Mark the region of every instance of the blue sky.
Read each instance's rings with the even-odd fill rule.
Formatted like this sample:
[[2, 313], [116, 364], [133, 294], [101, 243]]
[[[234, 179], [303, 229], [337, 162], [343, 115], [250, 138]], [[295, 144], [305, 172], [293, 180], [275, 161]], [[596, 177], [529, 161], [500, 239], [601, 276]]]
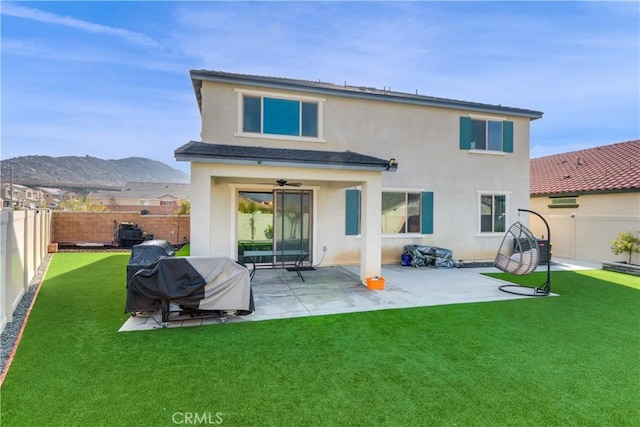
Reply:
[[188, 171], [188, 164], [175, 162], [172, 151], [190, 140], [199, 140], [201, 122], [189, 76], [189, 69], [204, 69], [314, 80], [390, 89], [398, 91], [544, 111], [544, 117], [531, 123], [531, 157], [536, 157], [640, 138], [640, 5], [636, 2], [130, 2], [1, 2], [2, 159], [25, 155], [89, 155], [109, 160], [142, 155]]

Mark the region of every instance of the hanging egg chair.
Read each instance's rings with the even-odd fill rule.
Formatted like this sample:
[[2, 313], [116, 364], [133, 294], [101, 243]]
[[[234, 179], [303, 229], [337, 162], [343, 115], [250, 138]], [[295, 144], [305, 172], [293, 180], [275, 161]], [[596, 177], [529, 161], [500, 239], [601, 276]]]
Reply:
[[494, 263], [495, 267], [505, 272], [517, 275], [526, 275], [534, 271], [537, 267], [539, 263], [539, 250], [536, 238], [529, 229], [519, 222], [516, 222], [507, 230], [497, 254]]
[[[518, 221], [509, 227], [503, 238], [494, 262], [494, 266], [500, 270], [509, 273], [517, 275], [526, 275], [532, 272], [537, 268], [540, 261], [540, 248], [537, 239], [530, 230]], [[547, 296], [550, 294], [551, 278], [551, 253], [549, 250], [547, 265], [547, 276], [546, 281], [542, 286], [534, 287], [522, 285], [510, 284], [500, 286], [499, 289], [505, 292], [519, 295], [530, 296]], [[547, 229], [548, 242], [551, 242], [550, 228], [546, 220], [539, 214], [533, 211], [525, 209], [518, 209], [518, 215], [522, 212], [527, 212], [538, 216], [544, 223]]]

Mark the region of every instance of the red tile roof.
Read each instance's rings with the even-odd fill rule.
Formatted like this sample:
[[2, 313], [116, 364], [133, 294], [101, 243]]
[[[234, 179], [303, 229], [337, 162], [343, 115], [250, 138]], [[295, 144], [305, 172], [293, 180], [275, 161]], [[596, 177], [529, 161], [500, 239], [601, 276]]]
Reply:
[[530, 195], [546, 195], [576, 193], [633, 190], [640, 191], [640, 140], [619, 143], [560, 154], [531, 159], [530, 164]]

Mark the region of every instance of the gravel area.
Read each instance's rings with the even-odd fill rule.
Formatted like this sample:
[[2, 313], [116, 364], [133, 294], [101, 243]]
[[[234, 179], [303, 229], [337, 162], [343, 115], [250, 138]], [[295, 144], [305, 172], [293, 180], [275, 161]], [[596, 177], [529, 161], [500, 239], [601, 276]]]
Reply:
[[13, 314], [13, 321], [7, 324], [0, 337], [1, 363], [1, 373], [5, 372], [6, 365], [15, 345], [29, 308], [41, 283], [51, 258], [51, 254], [47, 254], [43, 260], [34, 277], [29, 284], [27, 292], [23, 296]]

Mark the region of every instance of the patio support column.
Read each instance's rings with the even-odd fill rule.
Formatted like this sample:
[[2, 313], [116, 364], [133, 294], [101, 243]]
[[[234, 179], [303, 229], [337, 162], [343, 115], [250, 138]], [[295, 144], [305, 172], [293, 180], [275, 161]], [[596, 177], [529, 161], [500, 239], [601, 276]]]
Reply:
[[381, 201], [382, 179], [381, 174], [376, 174], [361, 184], [361, 246], [360, 277], [363, 284], [366, 284], [367, 277], [377, 276], [381, 275]]
[[190, 226], [191, 234], [190, 251], [191, 255], [200, 256], [210, 256], [211, 249], [210, 245], [212, 233], [211, 224], [211, 192], [211, 176], [204, 165], [195, 163], [191, 163], [191, 203]]

